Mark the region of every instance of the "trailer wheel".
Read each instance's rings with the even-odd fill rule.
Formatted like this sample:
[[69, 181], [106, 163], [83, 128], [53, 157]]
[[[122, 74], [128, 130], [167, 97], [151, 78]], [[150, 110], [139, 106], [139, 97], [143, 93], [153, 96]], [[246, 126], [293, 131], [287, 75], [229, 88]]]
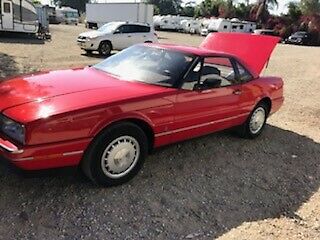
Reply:
[[108, 41], [103, 41], [105, 42], [101, 42], [99, 47], [99, 51], [100, 55], [107, 56], [109, 56], [110, 55], [112, 50], [112, 46], [110, 42]]

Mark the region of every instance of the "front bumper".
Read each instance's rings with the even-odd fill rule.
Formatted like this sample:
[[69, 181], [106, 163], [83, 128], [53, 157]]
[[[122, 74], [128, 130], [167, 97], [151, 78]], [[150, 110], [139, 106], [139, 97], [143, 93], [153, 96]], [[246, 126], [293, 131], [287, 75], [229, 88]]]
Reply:
[[93, 51], [98, 50], [99, 46], [100, 43], [98, 41], [83, 39], [79, 39], [78, 37], [77, 43], [80, 48], [85, 50], [89, 50]]
[[0, 136], [0, 156], [2, 156], [16, 166], [24, 170], [38, 170], [54, 168], [66, 167], [71, 166], [75, 166], [79, 164], [82, 158], [83, 154], [85, 150], [88, 146], [92, 139], [87, 139], [77, 140], [60, 143], [56, 143], [33, 146], [27, 146], [21, 147], [17, 146], [9, 141], [10, 140], [5, 139]]

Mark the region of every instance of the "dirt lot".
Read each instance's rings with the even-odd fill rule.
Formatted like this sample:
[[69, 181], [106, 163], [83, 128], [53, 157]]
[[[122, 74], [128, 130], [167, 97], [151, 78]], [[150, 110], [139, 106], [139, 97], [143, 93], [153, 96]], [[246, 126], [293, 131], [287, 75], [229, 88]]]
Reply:
[[[262, 136], [254, 141], [239, 139], [228, 132], [219, 133], [160, 149], [148, 159], [141, 174], [128, 184], [115, 188], [103, 189], [97, 188], [77, 173], [73, 171], [58, 171], [49, 175], [27, 177], [14, 171], [4, 163], [0, 163], [0, 239], [185, 239], [320, 239], [320, 82], [320, 48], [279, 45], [273, 55], [268, 68], [264, 73], [284, 77], [286, 103], [281, 111], [270, 118], [268, 127]], [[78, 33], [84, 31], [83, 27], [59, 26], [52, 26], [53, 41], [44, 43], [33, 40], [0, 37], [0, 78], [42, 69], [58, 69], [92, 64], [102, 60], [98, 57], [82, 55], [75, 42]], [[202, 37], [160, 32], [161, 41], [197, 45], [202, 41]]]

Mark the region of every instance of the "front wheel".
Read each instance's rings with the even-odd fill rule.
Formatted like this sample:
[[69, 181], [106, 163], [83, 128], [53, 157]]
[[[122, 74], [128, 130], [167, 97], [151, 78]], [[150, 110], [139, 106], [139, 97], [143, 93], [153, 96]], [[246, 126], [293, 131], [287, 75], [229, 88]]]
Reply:
[[251, 113], [246, 122], [238, 128], [238, 133], [241, 137], [253, 139], [259, 136], [263, 130], [265, 126], [269, 111], [268, 107], [263, 103], [259, 103]]
[[103, 186], [113, 186], [125, 183], [133, 178], [138, 173], [142, 166], [147, 155], [148, 143], [145, 133], [137, 126], [129, 122], [124, 122], [112, 126], [103, 131], [92, 143], [86, 152], [81, 165], [82, 169], [86, 176], [96, 183]]
[[107, 56], [109, 56], [110, 55], [112, 50], [112, 46], [111, 43], [106, 41], [107, 42], [101, 42], [99, 47], [99, 51], [100, 55]]

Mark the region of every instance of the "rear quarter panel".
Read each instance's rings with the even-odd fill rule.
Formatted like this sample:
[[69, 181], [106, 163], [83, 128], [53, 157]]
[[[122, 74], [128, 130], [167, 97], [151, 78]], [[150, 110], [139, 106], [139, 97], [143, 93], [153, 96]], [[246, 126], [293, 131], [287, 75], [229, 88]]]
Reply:
[[242, 90], [243, 94], [243, 98], [241, 102], [241, 107], [244, 112], [251, 112], [256, 105], [264, 98], [269, 98], [271, 101], [271, 114], [279, 110], [284, 100], [283, 93], [283, 80], [278, 77], [259, 77], [249, 82], [242, 85]]

